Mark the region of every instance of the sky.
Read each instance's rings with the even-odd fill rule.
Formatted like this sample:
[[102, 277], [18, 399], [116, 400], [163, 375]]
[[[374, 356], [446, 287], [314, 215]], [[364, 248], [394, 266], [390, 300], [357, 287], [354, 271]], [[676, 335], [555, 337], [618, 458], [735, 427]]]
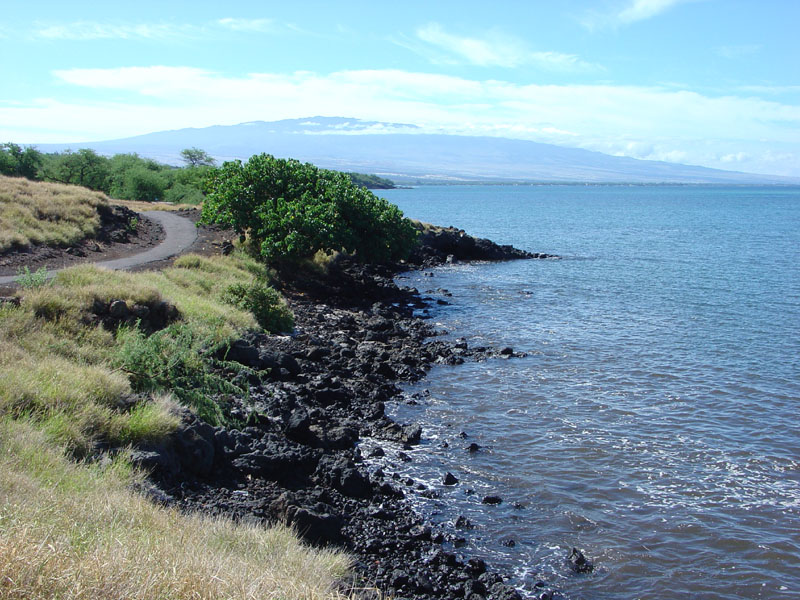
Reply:
[[389, 2], [240, 1], [30, 2], [3, 0], [0, 16], [0, 140], [23, 144], [84, 142], [114, 139], [163, 130], [318, 116], [337, 116], [420, 126], [420, 131], [510, 137], [600, 151], [609, 154], [767, 174], [800, 176], [800, 2], [793, 0], [532, 0]]

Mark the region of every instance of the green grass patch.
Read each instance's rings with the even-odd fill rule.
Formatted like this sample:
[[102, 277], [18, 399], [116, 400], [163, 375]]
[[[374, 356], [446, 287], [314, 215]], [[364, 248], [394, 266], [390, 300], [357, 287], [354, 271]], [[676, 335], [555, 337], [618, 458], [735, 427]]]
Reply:
[[[142, 402], [132, 411], [121, 409], [134, 392], [145, 397], [167, 392], [211, 423], [227, 423], [225, 407], [232, 397], [247, 398], [247, 386], [239, 376], [253, 373], [246, 367], [216, 359], [219, 350], [248, 330], [262, 328], [271, 331], [286, 331], [292, 328], [292, 315], [282, 298], [267, 285], [268, 273], [264, 266], [242, 253], [227, 257], [202, 257], [193, 254], [178, 258], [172, 268], [157, 272], [133, 273], [105, 270], [86, 264], [59, 272], [50, 285], [21, 290], [21, 307], [0, 306], [0, 415], [29, 416], [39, 420], [55, 440], [71, 448], [77, 455], [87, 454], [98, 440], [123, 444], [168, 433], [176, 422], [164, 405]], [[150, 335], [131, 322], [112, 332], [99, 325], [93, 313], [114, 300], [154, 309], [165, 301], [175, 305], [181, 319]]]
[[136, 327], [126, 327], [118, 329], [117, 338], [118, 345], [116, 357], [120, 365], [129, 374], [132, 387], [139, 392], [154, 392], [169, 390], [185, 405], [190, 406], [202, 418], [212, 424], [227, 423], [227, 418], [218, 398], [227, 395], [246, 397], [248, 393], [247, 388], [232, 382], [220, 368], [223, 364], [211, 356], [207, 338], [199, 337], [187, 323], [176, 323], [149, 336]]
[[278, 292], [261, 281], [257, 281], [247, 285], [238, 283], [230, 285], [225, 291], [222, 297], [224, 302], [248, 311], [253, 314], [260, 326], [267, 331], [283, 332], [292, 331], [294, 324], [293, 316]]

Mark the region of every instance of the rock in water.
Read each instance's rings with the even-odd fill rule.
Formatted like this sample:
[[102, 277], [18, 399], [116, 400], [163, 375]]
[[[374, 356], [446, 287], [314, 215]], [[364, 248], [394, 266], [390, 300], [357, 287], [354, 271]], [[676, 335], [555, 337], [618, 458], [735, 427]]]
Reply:
[[571, 553], [568, 558], [568, 560], [573, 571], [577, 573], [589, 573], [593, 571], [594, 567], [593, 563], [587, 559], [581, 551], [574, 547], [573, 547]]
[[452, 473], [448, 472], [447, 472], [443, 479], [443, 484], [447, 486], [452, 486], [456, 485], [459, 481]]

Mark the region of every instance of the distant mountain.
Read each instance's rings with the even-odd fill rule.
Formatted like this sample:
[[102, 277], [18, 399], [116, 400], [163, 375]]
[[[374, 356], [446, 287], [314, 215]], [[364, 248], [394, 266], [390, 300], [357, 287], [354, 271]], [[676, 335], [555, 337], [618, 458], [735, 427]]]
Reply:
[[291, 157], [326, 168], [377, 174], [401, 183], [426, 182], [473, 182], [506, 181], [523, 182], [662, 183], [797, 184], [800, 179], [743, 173], [663, 162], [639, 160], [580, 149], [515, 139], [423, 133], [418, 126], [333, 117], [312, 117], [270, 122], [256, 121], [230, 126], [216, 126], [165, 131], [116, 140], [70, 144], [39, 144], [38, 149], [48, 152], [89, 147], [105, 155], [134, 152], [169, 164], [180, 164], [180, 150], [192, 147], [201, 148], [219, 160], [246, 159], [254, 154], [265, 152], [281, 157]]

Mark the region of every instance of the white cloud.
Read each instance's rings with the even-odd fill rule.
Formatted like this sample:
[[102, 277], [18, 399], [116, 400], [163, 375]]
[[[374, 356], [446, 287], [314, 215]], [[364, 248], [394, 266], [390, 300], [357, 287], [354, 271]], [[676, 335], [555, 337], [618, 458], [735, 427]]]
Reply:
[[747, 153], [741, 152], [733, 154], [727, 154], [720, 157], [720, 162], [725, 163], [740, 163], [745, 161], [751, 158]]
[[273, 20], [264, 18], [250, 19], [228, 17], [203, 25], [160, 23], [114, 23], [87, 21], [78, 21], [70, 23], [50, 24], [38, 24], [32, 33], [35, 38], [51, 40], [82, 41], [111, 39], [126, 40], [168, 40], [194, 38], [208, 35], [212, 27], [218, 30], [229, 30], [237, 32], [274, 32], [277, 26]]
[[126, 67], [110, 69], [79, 69], [57, 70], [52, 73], [64, 82], [79, 86], [96, 89], [101, 88], [135, 92], [144, 96], [171, 98], [183, 92], [196, 91], [198, 82], [205, 81], [214, 76], [211, 72], [201, 69], [186, 67], [152, 66], [148, 67]]
[[735, 59], [756, 54], [762, 49], [762, 45], [758, 44], [742, 44], [738, 45], [733, 45], [719, 46], [714, 48], [714, 53], [721, 57], [729, 59]]
[[744, 92], [758, 94], [770, 95], [793, 94], [800, 94], [800, 85], [749, 85], [747, 86], [740, 86], [737, 90]]
[[34, 32], [34, 36], [42, 39], [80, 41], [102, 39], [143, 39], [147, 40], [160, 39], [171, 39], [198, 34], [198, 28], [188, 25], [177, 25], [162, 23], [118, 24], [86, 21], [80, 21], [66, 24], [40, 25]]
[[491, 32], [482, 38], [458, 36], [447, 32], [438, 23], [431, 23], [417, 29], [416, 34], [417, 38], [445, 54], [434, 57], [434, 62], [466, 63], [482, 67], [495, 66], [510, 68], [526, 65], [533, 65], [546, 70], [563, 71], [572, 71], [598, 68], [582, 60], [576, 55], [550, 51], [532, 51], [523, 40], [500, 32]]
[[631, 0], [627, 6], [621, 10], [616, 16], [621, 23], [626, 24], [651, 18], [681, 3], [686, 2], [686, 0]]
[[276, 29], [273, 20], [264, 18], [249, 19], [228, 17], [228, 18], [219, 19], [217, 23], [222, 26], [235, 31], [246, 32], [272, 32]]
[[[16, 129], [0, 129], [0, 139], [17, 139], [21, 142], [80, 141], [117, 138], [160, 130], [321, 115], [353, 117], [370, 120], [421, 125], [423, 131], [500, 136], [571, 145], [621, 155], [661, 160], [679, 160], [686, 163], [772, 173], [800, 175], [800, 106], [752, 97], [710, 96], [672, 88], [601, 85], [523, 85], [497, 80], [474, 80], [453, 76], [395, 70], [342, 71], [326, 74], [298, 72], [292, 74], [254, 73], [241, 77], [229, 77], [207, 70], [185, 67], [153, 66], [110, 69], [73, 69], [54, 72], [59, 80], [87, 90], [86, 99], [71, 104], [43, 98], [28, 108], [0, 103], [0, 123], [15, 124]], [[128, 97], [124, 102], [99, 102], [104, 90], [113, 90], [115, 97]], [[733, 163], [729, 156], [748, 155]], [[20, 137], [19, 131], [30, 131], [29, 137]]]
[[588, 29], [592, 30], [607, 27], [616, 27], [630, 24], [655, 17], [682, 3], [690, 2], [695, 0], [627, 0], [623, 2], [617, 1], [613, 10], [605, 12], [599, 11], [595, 9], [586, 11], [580, 19], [581, 23]]

